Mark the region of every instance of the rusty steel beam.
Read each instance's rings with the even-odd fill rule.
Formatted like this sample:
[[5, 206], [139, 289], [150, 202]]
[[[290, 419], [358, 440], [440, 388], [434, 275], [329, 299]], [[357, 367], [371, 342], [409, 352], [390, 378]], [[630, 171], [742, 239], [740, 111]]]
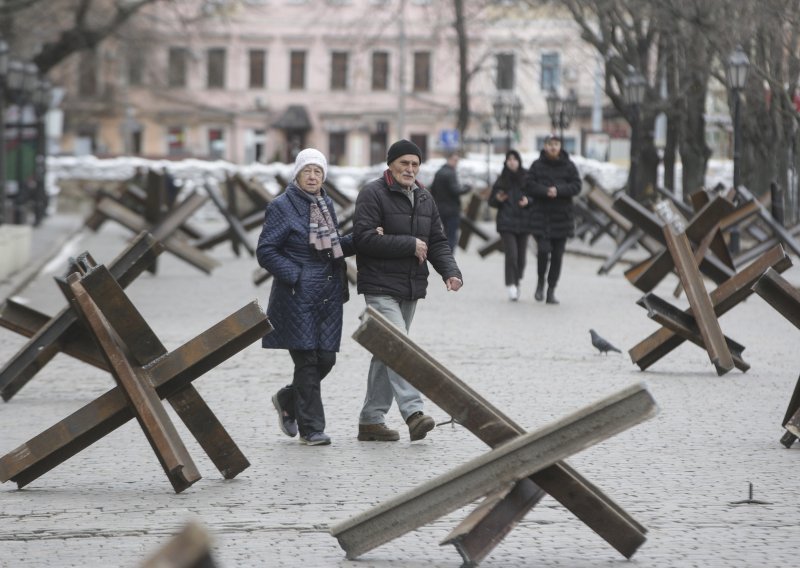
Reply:
[[[704, 349], [707, 349], [694, 316], [679, 309], [651, 293], [642, 297], [637, 303], [648, 311], [648, 317], [685, 339]], [[735, 367], [743, 372], [749, 371], [750, 365], [742, 359], [742, 353], [745, 347], [728, 337], [723, 337], [732, 356]]]
[[[115, 387], [22, 445], [0, 458], [0, 482], [12, 481], [23, 487], [91, 445], [134, 417], [121, 388]], [[190, 386], [192, 381], [273, 330], [266, 316], [257, 302], [251, 302], [179, 348], [161, 357], [143, 369], [160, 398], [171, 398]], [[203, 448], [211, 456], [215, 444], [213, 438], [218, 430], [212, 427], [206, 436], [202, 430], [192, 431], [194, 435], [209, 438]], [[231, 463], [241, 462], [243, 456], [232, 455]], [[226, 458], [222, 451], [214, 465]], [[237, 468], [225, 466], [229, 472]], [[222, 444], [229, 451], [235, 448]]]
[[[354, 339], [422, 392], [433, 402], [490, 447], [495, 447], [524, 433], [524, 429], [515, 423], [417, 345], [411, 339], [372, 308], [367, 308], [362, 316], [362, 322], [353, 335]], [[555, 498], [624, 556], [630, 558], [645, 540], [646, 529], [601, 491], [564, 462], [559, 462], [534, 474], [530, 480]], [[522, 515], [530, 509], [531, 503], [507, 503]]]
[[767, 269], [764, 273], [755, 283], [752, 288], [762, 298], [796, 327], [800, 329], [800, 292], [785, 279], [776, 271], [772, 269]]
[[[753, 293], [752, 287], [768, 267], [773, 267], [777, 272], [782, 272], [788, 269], [792, 264], [791, 260], [779, 244], [758, 258], [730, 279], [720, 285], [710, 293], [710, 297], [716, 317], [720, 317]], [[646, 369], [683, 343], [684, 339], [666, 328], [662, 328], [649, 336], [629, 350], [629, 355], [634, 363], [642, 370]], [[691, 306], [685, 313], [692, 313]]]
[[[42, 368], [60, 351], [70, 354], [88, 363], [102, 368], [106, 368], [93, 341], [77, 323], [78, 317], [72, 306], [68, 305], [55, 316], [44, 322], [40, 319], [30, 317], [23, 321], [20, 317], [18, 332], [31, 338], [0, 370], [0, 394], [5, 401], [10, 400]], [[128, 286], [139, 275], [154, 262], [155, 258], [163, 251], [163, 245], [146, 232], [142, 232], [112, 261], [109, 267], [110, 273], [123, 289]], [[75, 258], [73, 269], [86, 271], [96, 264], [87, 251]], [[63, 290], [66, 284], [62, 279], [56, 278]], [[29, 315], [34, 311], [28, 310]]]
[[[468, 504], [486, 494], [530, 476], [559, 462], [571, 455], [609, 438], [655, 415], [657, 411], [655, 401], [643, 385], [634, 385], [583, 408], [543, 428], [516, 436], [512, 439], [452, 470], [382, 504], [332, 527], [330, 531], [345, 551], [347, 558], [354, 559], [372, 549]], [[502, 497], [497, 503], [513, 502]], [[505, 532], [508, 527], [502, 526], [498, 532]]]
[[140, 215], [109, 199], [102, 199], [97, 206], [99, 211], [134, 232], [149, 230], [157, 240], [162, 242], [166, 250], [204, 272], [209, 273], [219, 265], [218, 261], [210, 257], [187, 242], [172, 233], [195, 211], [202, 205], [207, 198], [194, 192], [165, 217], [158, 226], [150, 226], [145, 218]]
[[[73, 300], [85, 324], [91, 331], [119, 387], [123, 391], [129, 408], [134, 414], [176, 493], [180, 493], [201, 478], [201, 476], [153, 387], [144, 375], [139, 373], [130, 363], [114, 335], [114, 329], [104, 316], [100, 308], [94, 301], [84, 286], [78, 273], [73, 273], [67, 278], [73, 295]], [[97, 274], [96, 270], [88, 274]], [[110, 276], [110, 280], [116, 284]]]
[[708, 355], [718, 374], [723, 375], [734, 367], [732, 356], [727, 346], [713, 307], [712, 303], [694, 259], [688, 239], [684, 233], [677, 233], [672, 225], [668, 224], [664, 229], [664, 233], [670, 253], [675, 263], [676, 269], [701, 334]]
[[540, 499], [540, 491], [535, 484], [526, 478], [491, 494], [463, 521], [447, 535], [440, 545], [453, 545], [461, 556], [465, 566], [475, 566], [489, 554], [493, 549]]
[[[213, 202], [228, 224], [228, 228], [226, 232], [230, 237], [235, 255], [239, 257], [239, 245], [243, 246], [251, 256], [255, 256], [255, 250], [251, 243], [246, 231], [241, 220], [236, 216], [234, 211], [229, 210], [229, 205], [225, 204], [214, 189], [207, 182], [204, 187]], [[235, 203], [233, 197], [236, 193], [229, 190], [229, 204]]]

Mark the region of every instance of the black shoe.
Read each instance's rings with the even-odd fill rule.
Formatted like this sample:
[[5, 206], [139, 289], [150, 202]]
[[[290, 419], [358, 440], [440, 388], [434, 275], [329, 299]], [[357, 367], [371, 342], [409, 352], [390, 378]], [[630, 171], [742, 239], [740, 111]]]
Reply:
[[313, 432], [305, 436], [300, 436], [300, 442], [305, 445], [315, 446], [318, 445], [331, 445], [331, 440], [329, 436], [323, 432]]
[[547, 296], [546, 301], [547, 304], [559, 304], [559, 302], [556, 298], [554, 294], [554, 288], [549, 288], [547, 292]]
[[272, 398], [273, 405], [277, 411], [279, 419], [279, 423], [278, 424], [280, 429], [286, 436], [293, 437], [297, 436], [298, 428], [296, 420], [288, 416], [284, 411], [280, 404], [277, 393]]
[[535, 292], [534, 297], [536, 301], [542, 301], [544, 298], [544, 284], [541, 280], [537, 283], [537, 287]]

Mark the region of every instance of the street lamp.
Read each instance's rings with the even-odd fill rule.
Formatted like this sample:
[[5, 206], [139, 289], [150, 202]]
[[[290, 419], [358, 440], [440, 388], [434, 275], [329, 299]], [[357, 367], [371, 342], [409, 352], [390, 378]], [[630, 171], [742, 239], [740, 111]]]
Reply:
[[[733, 182], [734, 190], [738, 190], [740, 183], [740, 166], [741, 146], [740, 123], [740, 94], [745, 85], [748, 72], [749, 60], [741, 46], [737, 46], [728, 59], [728, 65], [726, 71], [726, 78], [728, 87], [731, 91], [733, 100], [734, 111], [733, 122], [734, 145], [733, 152]], [[733, 254], [739, 253], [740, 237], [738, 228], [734, 226], [730, 234], [730, 249]]]
[[574, 89], [570, 89], [569, 93], [566, 98], [561, 98], [553, 87], [551, 88], [546, 98], [547, 107], [550, 118], [553, 131], [558, 129], [560, 138], [563, 145], [564, 129], [568, 128], [577, 111], [578, 101], [577, 96]]
[[5, 159], [6, 153], [5, 130], [5, 113], [6, 81], [8, 72], [9, 56], [9, 50], [8, 45], [4, 40], [0, 39], [0, 226], [6, 221], [6, 164]]
[[37, 79], [37, 67], [33, 64], [27, 64], [17, 61], [13, 61], [9, 63], [8, 82], [8, 90], [13, 103], [17, 106], [17, 129], [16, 166], [17, 190], [14, 201], [13, 222], [21, 225], [25, 220], [25, 208], [28, 197], [27, 192], [27, 181], [24, 175], [24, 154], [23, 150], [24, 140], [24, 112], [26, 100], [33, 88]]
[[629, 195], [636, 200], [638, 192], [637, 184], [639, 149], [638, 138], [640, 106], [644, 99], [647, 83], [645, 78], [631, 66], [623, 82], [623, 96], [625, 104], [631, 109], [631, 140], [629, 186]]
[[36, 119], [36, 152], [34, 206], [34, 225], [38, 226], [44, 217], [47, 205], [47, 196], [45, 183], [46, 171], [47, 144], [45, 118], [50, 106], [51, 98], [51, 86], [48, 80], [43, 79], [38, 82], [32, 98], [33, 106]]
[[499, 129], [506, 131], [506, 152], [511, 149], [511, 142], [512, 132], [515, 132], [518, 128], [522, 112], [522, 104], [517, 96], [512, 96], [510, 100], [498, 95], [493, 104], [494, 116]]

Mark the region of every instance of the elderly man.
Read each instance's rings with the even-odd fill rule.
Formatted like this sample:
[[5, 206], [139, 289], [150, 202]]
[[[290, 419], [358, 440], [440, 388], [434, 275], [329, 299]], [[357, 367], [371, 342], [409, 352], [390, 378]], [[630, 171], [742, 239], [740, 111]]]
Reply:
[[[390, 146], [387, 157], [387, 168], [381, 177], [367, 184], [359, 193], [355, 208], [353, 238], [356, 249], [358, 273], [357, 291], [364, 295], [367, 306], [373, 307], [400, 329], [408, 334], [418, 300], [426, 296], [429, 262], [441, 276], [448, 291], [458, 291], [464, 282], [443, 231], [437, 207], [429, 191], [417, 181], [422, 155], [418, 146], [407, 140], [400, 140]], [[423, 413], [423, 402], [419, 391], [373, 356], [369, 370], [366, 397], [360, 414], [358, 440], [363, 441], [398, 441], [399, 432], [385, 425], [385, 416], [395, 399], [401, 414], [408, 427], [411, 441], [420, 440], [435, 426], [434, 420]]]

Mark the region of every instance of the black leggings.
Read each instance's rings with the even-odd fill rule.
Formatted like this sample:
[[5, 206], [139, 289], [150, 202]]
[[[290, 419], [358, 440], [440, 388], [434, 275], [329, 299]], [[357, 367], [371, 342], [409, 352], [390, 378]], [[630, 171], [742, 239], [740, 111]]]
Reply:
[[530, 234], [524, 233], [500, 232], [505, 254], [505, 286], [518, 285], [523, 277], [526, 264], [527, 248]]
[[[559, 280], [566, 243], [567, 238], [552, 239], [536, 237], [537, 247], [537, 260], [538, 278], [540, 282], [546, 281], [549, 288], [554, 288]], [[549, 264], [549, 273], [548, 270], [548, 262]]]
[[294, 363], [293, 383], [278, 391], [278, 399], [281, 406], [296, 419], [300, 436], [306, 436], [314, 432], [325, 432], [325, 418], [321, 395], [321, 381], [331, 372], [336, 360], [336, 353], [331, 351], [313, 350], [288, 350]]

